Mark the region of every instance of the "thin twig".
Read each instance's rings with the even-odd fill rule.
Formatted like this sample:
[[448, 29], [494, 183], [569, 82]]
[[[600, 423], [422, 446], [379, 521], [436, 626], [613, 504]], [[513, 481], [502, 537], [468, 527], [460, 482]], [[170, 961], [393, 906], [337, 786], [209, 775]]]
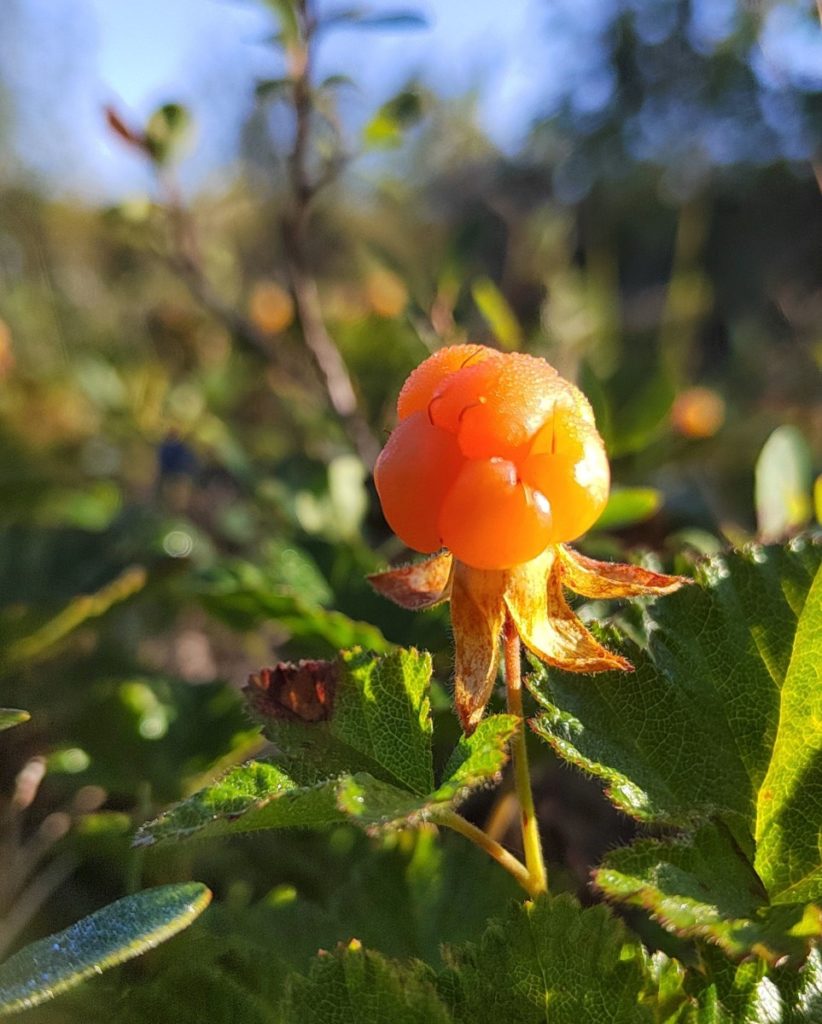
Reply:
[[368, 468], [372, 468], [379, 450], [379, 445], [361, 413], [352, 381], [338, 348], [325, 325], [316, 281], [310, 270], [306, 253], [306, 239], [312, 204], [318, 192], [330, 180], [327, 173], [313, 181], [309, 167], [309, 156], [314, 107], [312, 88], [313, 43], [317, 25], [307, 0], [298, 0], [297, 7], [301, 44], [290, 47], [288, 53], [295, 119], [294, 145], [288, 161], [292, 193], [292, 208], [283, 218], [282, 235], [287, 267], [305, 343], [324, 382], [330, 403], [342, 421], [359, 455]]

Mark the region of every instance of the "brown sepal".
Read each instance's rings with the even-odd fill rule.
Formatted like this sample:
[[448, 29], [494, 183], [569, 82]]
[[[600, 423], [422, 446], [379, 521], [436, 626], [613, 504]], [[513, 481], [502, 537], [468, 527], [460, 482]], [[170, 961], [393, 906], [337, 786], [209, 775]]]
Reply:
[[500, 637], [505, 617], [504, 593], [505, 573], [501, 571], [474, 569], [457, 561], [453, 577], [451, 600], [451, 614], [455, 643], [455, 706], [466, 736], [472, 734], [481, 718], [495, 683], [499, 658]]
[[265, 668], [250, 676], [244, 691], [251, 709], [261, 718], [315, 723], [329, 719], [332, 713], [337, 681], [337, 667], [334, 661], [301, 660], [297, 663], [280, 662], [273, 668]]
[[561, 545], [557, 549], [561, 566], [562, 582], [571, 590], [583, 596], [596, 599], [661, 595], [668, 594], [693, 581], [686, 577], [656, 573], [635, 565], [598, 561], [583, 555], [571, 548]]
[[601, 645], [587, 629], [567, 603], [563, 595], [560, 563], [553, 548], [549, 549], [532, 561], [508, 570], [505, 601], [522, 641], [531, 652], [546, 663], [569, 672], [592, 673], [615, 670], [632, 671], [633, 667], [630, 662]]
[[448, 599], [450, 595], [452, 571], [454, 562], [453, 556], [447, 552], [442, 552], [421, 562], [370, 575], [366, 578], [379, 594], [405, 609], [415, 611], [432, 607]]

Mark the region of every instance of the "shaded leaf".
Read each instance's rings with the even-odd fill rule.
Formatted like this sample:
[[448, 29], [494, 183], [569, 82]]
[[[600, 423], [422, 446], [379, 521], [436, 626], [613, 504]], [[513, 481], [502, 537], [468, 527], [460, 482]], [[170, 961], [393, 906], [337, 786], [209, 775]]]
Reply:
[[402, 965], [388, 961], [378, 953], [363, 950], [359, 940], [352, 940], [347, 947], [316, 961], [307, 977], [294, 976], [290, 981], [284, 1005], [281, 1010], [283, 1021], [304, 1024], [382, 1024], [450, 1024], [451, 1018], [435, 989], [433, 972], [419, 964]]
[[293, 90], [294, 84], [292, 78], [281, 78], [267, 79], [259, 81], [255, 87], [255, 94], [258, 100], [264, 101], [284, 98], [288, 98]]
[[734, 845], [725, 830], [709, 824], [690, 838], [673, 841], [644, 840], [609, 854], [602, 867], [595, 872], [595, 883], [608, 897], [650, 910], [667, 927], [683, 937], [708, 939], [720, 946], [729, 956], [740, 957], [752, 950], [772, 964], [789, 957], [801, 963], [808, 954], [810, 941], [822, 935], [822, 911], [812, 905], [781, 903], [769, 906], [766, 892], [751, 865]]
[[8, 729], [20, 724], [27, 722], [31, 717], [28, 711], [16, 709], [0, 708], [0, 731]]
[[27, 662], [51, 653], [53, 647], [89, 620], [103, 616], [114, 606], [132, 597], [146, 586], [148, 577], [145, 568], [135, 566], [124, 571], [115, 579], [92, 594], [83, 594], [76, 597], [59, 613], [35, 632], [16, 641], [6, 653], [5, 657], [12, 664]]
[[515, 1021], [519, 1024], [581, 1024], [651, 1024], [654, 1018], [650, 1009], [640, 1004], [640, 996], [649, 979], [640, 945], [629, 940], [625, 926], [601, 906], [583, 910], [571, 897], [560, 896], [512, 906], [504, 920], [492, 922], [479, 945], [451, 951], [451, 973], [441, 979], [440, 986], [453, 1008], [454, 1021], [470, 1024], [498, 1024], [502, 1021]]
[[400, 11], [381, 13], [372, 13], [366, 8], [351, 8], [332, 12], [321, 19], [318, 28], [350, 27], [374, 29], [417, 29], [429, 27], [427, 21], [422, 15], [412, 11]]
[[85, 918], [63, 931], [25, 947], [0, 966], [0, 1015], [8, 1015], [43, 1002], [76, 985], [85, 979], [136, 956], [170, 938], [186, 927], [206, 908], [211, 898], [211, 892], [199, 882], [165, 886], [125, 897]]

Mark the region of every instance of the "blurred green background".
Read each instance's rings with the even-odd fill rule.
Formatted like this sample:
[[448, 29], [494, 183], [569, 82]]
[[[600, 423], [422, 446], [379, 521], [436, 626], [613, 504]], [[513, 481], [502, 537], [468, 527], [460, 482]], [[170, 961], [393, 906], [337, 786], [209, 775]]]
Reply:
[[[493, 3], [430, 3], [417, 9], [318, 3], [306, 24], [296, 1], [148, 4], [126, 14], [126, 5], [5, 0], [0, 15], [0, 705], [27, 708], [33, 719], [0, 737], [0, 953], [140, 886], [192, 877], [208, 882], [227, 911], [291, 887], [327, 910], [369, 845], [342, 829], [330, 836], [265, 837], [148, 856], [128, 846], [135, 825], [262, 746], [238, 694], [248, 673], [282, 658], [327, 657], [346, 645], [419, 644], [435, 654], [439, 727], [450, 737], [448, 612], [410, 616], [371, 594], [363, 576], [404, 555], [382, 520], [369, 477], [370, 464], [392, 425], [395, 396], [409, 370], [441, 345], [469, 340], [541, 354], [588, 392], [612, 458], [615, 498], [582, 547], [610, 558], [642, 546], [668, 564], [756, 537], [776, 541], [817, 521], [822, 423], [822, 40], [812, 3], [745, 4], [726, 0], [543, 0], [509, 13]], [[545, 835], [565, 886], [584, 891], [589, 864], [626, 826], [542, 752], [537, 766]], [[412, 857], [396, 839], [374, 857]], [[490, 796], [473, 813], [491, 813]]]

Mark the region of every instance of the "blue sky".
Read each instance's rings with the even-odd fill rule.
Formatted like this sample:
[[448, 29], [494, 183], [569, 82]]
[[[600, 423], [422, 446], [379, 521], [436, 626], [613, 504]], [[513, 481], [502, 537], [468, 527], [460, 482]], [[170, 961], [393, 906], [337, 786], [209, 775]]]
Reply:
[[[15, 142], [24, 162], [53, 187], [101, 202], [144, 190], [148, 179], [138, 160], [108, 135], [100, 112], [108, 102], [139, 122], [159, 103], [175, 99], [190, 106], [199, 129], [184, 171], [188, 187], [201, 187], [226, 177], [242, 124], [252, 107], [255, 80], [281, 74], [274, 51], [260, 42], [274, 29], [272, 12], [253, 0], [0, 0], [0, 67], [18, 102]], [[429, 28], [418, 31], [336, 31], [323, 37], [319, 55], [319, 74], [346, 73], [358, 82], [359, 89], [350, 102], [352, 120], [362, 119], [414, 75], [446, 97], [475, 92], [480, 120], [494, 141], [504, 149], [515, 150], [536, 115], [549, 113], [563, 95], [570, 94], [580, 113], [594, 112], [608, 102], [614, 84], [602, 56], [617, 0], [370, 0], [366, 5], [376, 11], [416, 9], [428, 18]], [[762, 48], [753, 61], [763, 81], [822, 85], [822, 34], [796, 2], [773, 4], [766, 19]], [[696, 45], [714, 46], [732, 29], [739, 0], [696, 0], [690, 32]], [[671, 0], [618, 0], [634, 11], [636, 26], [650, 40], [670, 30]], [[352, 0], [319, 0], [321, 10], [354, 5]], [[13, 12], [11, 31], [3, 32], [4, 6]]]
[[[92, 199], [126, 194], [145, 187], [145, 176], [133, 157], [106, 135], [99, 112], [108, 101], [139, 121], [159, 103], [176, 99], [191, 107], [199, 128], [186, 171], [189, 183], [201, 185], [222, 172], [252, 103], [255, 79], [280, 74], [274, 52], [259, 42], [273, 31], [273, 17], [262, 4], [233, 0], [20, 0], [25, 38], [37, 37], [44, 49], [14, 46], [14, 52], [0, 55], [20, 98], [19, 145], [26, 161], [50, 180]], [[545, 75], [545, 64], [532, 28], [540, 22], [542, 0], [513, 0], [503, 19], [493, 0], [428, 0], [401, 2], [374, 0], [368, 6], [375, 10], [416, 9], [428, 19], [429, 28], [416, 31], [336, 31], [325, 36], [319, 51], [318, 74], [347, 73], [359, 83], [354, 105], [363, 117], [416, 74], [440, 93], [455, 96], [477, 88], [482, 119], [495, 140], [513, 148], [528, 128]], [[69, 131], [44, 138], [37, 110], [48, 109], [49, 121], [72, 121]], [[43, 65], [54, 69], [51, 81], [41, 79]]]

